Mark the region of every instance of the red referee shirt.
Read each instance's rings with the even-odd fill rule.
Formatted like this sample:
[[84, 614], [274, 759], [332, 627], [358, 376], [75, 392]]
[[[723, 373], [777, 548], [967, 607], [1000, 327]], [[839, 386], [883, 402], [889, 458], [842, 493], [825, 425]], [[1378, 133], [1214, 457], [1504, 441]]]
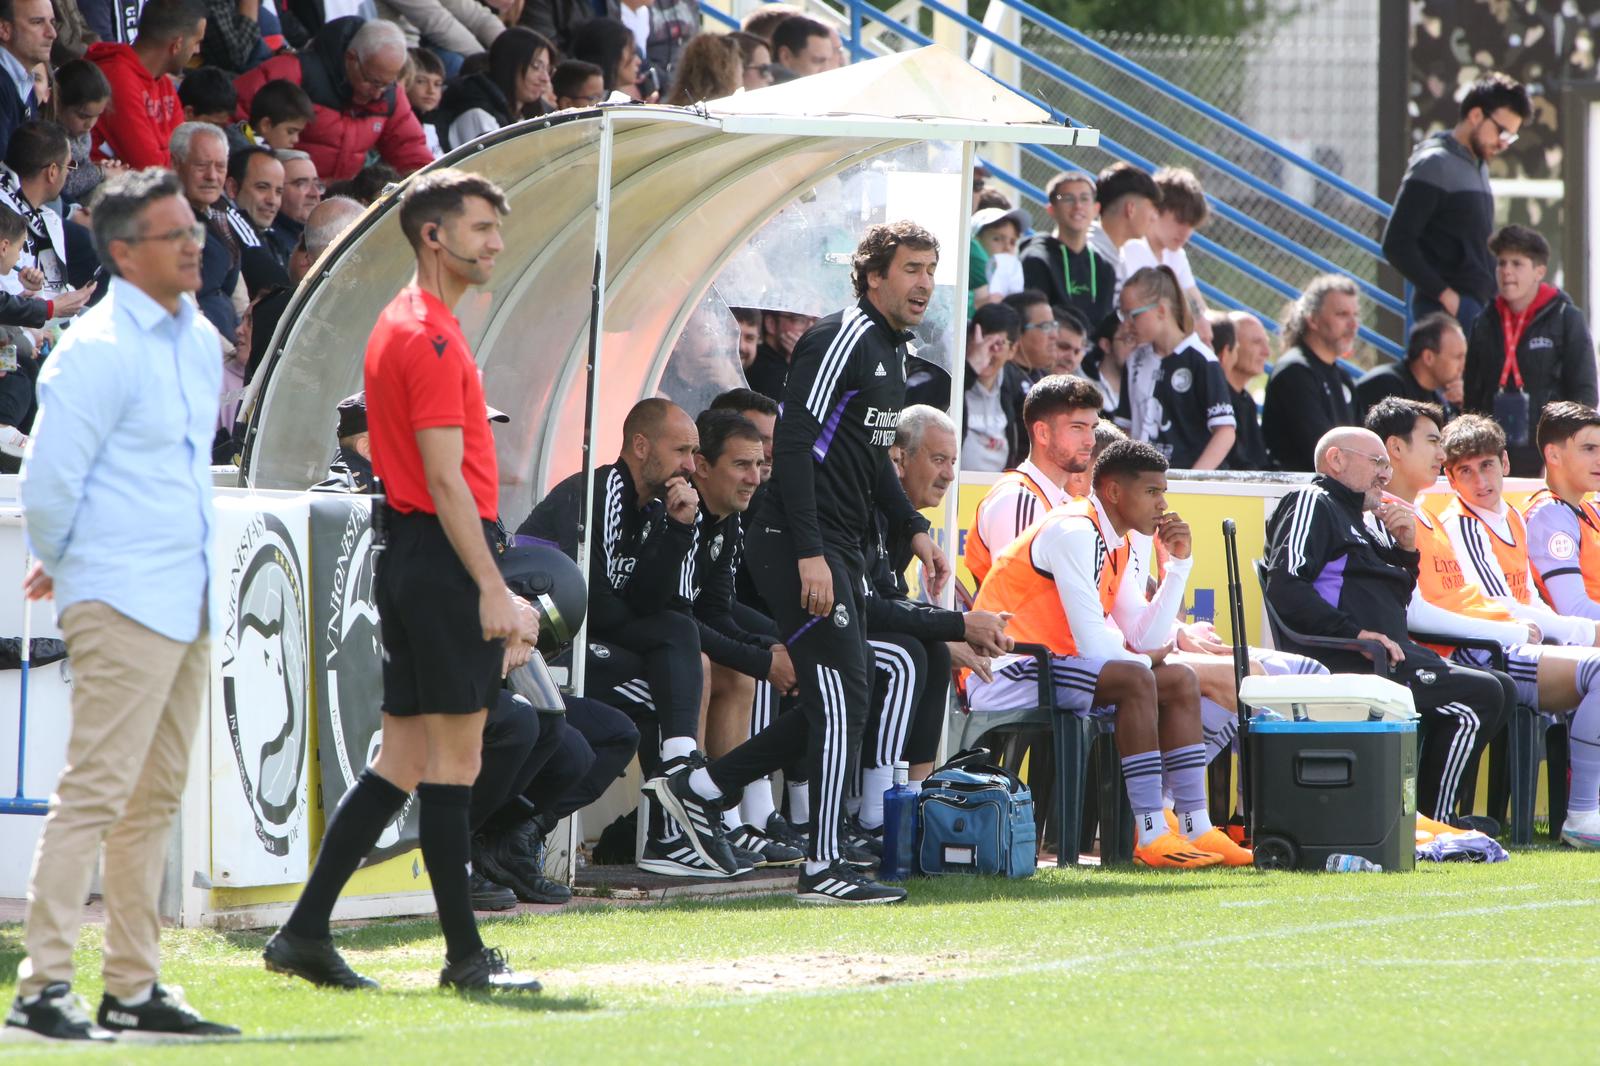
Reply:
[[454, 315], [438, 298], [413, 285], [402, 289], [381, 313], [365, 350], [364, 376], [373, 469], [382, 482], [389, 505], [399, 511], [436, 514], [415, 434], [424, 428], [461, 427], [463, 435], [462, 473], [472, 493], [480, 518], [493, 521], [498, 511], [498, 476], [495, 446], [489, 427], [479, 371]]

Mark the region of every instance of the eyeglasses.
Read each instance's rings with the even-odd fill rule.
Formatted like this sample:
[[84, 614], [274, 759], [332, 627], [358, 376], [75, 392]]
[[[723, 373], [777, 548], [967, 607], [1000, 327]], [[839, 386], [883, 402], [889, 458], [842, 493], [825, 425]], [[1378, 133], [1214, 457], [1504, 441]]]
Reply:
[[1359, 456], [1373, 463], [1378, 471], [1388, 470], [1392, 469], [1392, 461], [1386, 456], [1382, 457], [1374, 456], [1358, 450], [1341, 448], [1340, 451], [1346, 454]]
[[361, 82], [369, 88], [380, 93], [395, 84], [393, 80], [387, 80], [372, 77], [367, 71], [363, 62], [360, 57], [355, 57], [355, 65]]
[[1140, 315], [1158, 306], [1159, 301], [1155, 301], [1130, 310], [1124, 310], [1119, 308], [1117, 312], [1119, 321], [1126, 323], [1131, 322]]
[[1519, 138], [1520, 134], [1510, 130], [1490, 114], [1484, 117], [1497, 128], [1499, 143], [1504, 147], [1511, 147]]
[[1025, 332], [1032, 331], [1042, 331], [1046, 333], [1054, 333], [1058, 331], [1060, 323], [1053, 319], [1043, 321], [1024, 325], [1021, 329]]
[[189, 226], [181, 227], [159, 234], [147, 234], [133, 237], [119, 238], [130, 244], [153, 241], [172, 244], [188, 241], [198, 245], [204, 245], [207, 231], [203, 223], [197, 222]]
[[1085, 206], [1094, 205], [1095, 197], [1092, 193], [1074, 194], [1057, 194], [1050, 197], [1052, 203], [1062, 203]]

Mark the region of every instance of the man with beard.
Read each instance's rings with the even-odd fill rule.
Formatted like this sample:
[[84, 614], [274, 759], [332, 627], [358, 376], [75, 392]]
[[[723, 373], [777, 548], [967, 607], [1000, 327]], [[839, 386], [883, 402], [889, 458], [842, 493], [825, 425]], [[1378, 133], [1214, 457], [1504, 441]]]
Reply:
[[785, 311], [765, 310], [761, 312], [761, 341], [757, 346], [753, 360], [746, 367], [746, 377], [751, 388], [777, 402], [782, 401], [791, 361], [796, 343], [817, 320], [814, 316]]
[[1040, 381], [1029, 391], [1023, 406], [1023, 421], [1030, 443], [1029, 457], [1016, 468], [1001, 475], [978, 505], [975, 521], [967, 541], [965, 560], [976, 582], [985, 580], [995, 558], [1030, 525], [1072, 497], [1066, 488], [1068, 476], [1089, 471], [1095, 442], [1095, 429], [1103, 402], [1101, 391], [1081, 377], [1055, 374]]
[[[1283, 497], [1268, 522], [1266, 544], [1269, 576], [1264, 594], [1285, 624], [1299, 633], [1376, 642], [1387, 656], [1382, 675], [1408, 687], [1427, 726], [1422, 737], [1417, 780], [1417, 811], [1433, 819], [1448, 821], [1456, 807], [1456, 790], [1463, 768], [1478, 757], [1483, 742], [1500, 728], [1514, 706], [1516, 688], [1505, 674], [1455, 665], [1409, 639], [1406, 615], [1419, 575], [1416, 514], [1402, 501], [1383, 498], [1393, 470], [1384, 442], [1369, 429], [1346, 427], [1328, 431], [1315, 447], [1316, 479]], [[1370, 673], [1370, 653], [1305, 647], [1285, 639], [1285, 648], [1319, 660], [1333, 672]], [[1379, 521], [1368, 527], [1363, 516], [1370, 510]]]
[[1276, 363], [1265, 391], [1261, 421], [1263, 435], [1275, 464], [1284, 471], [1313, 471], [1316, 446], [1334, 427], [1358, 425], [1358, 407], [1352, 383], [1338, 363], [1350, 352], [1362, 322], [1358, 287], [1351, 279], [1341, 274], [1327, 274], [1314, 278], [1291, 308], [1283, 332], [1283, 355]]
[[241, 246], [241, 270], [249, 293], [253, 298], [266, 288], [289, 285], [288, 254], [271, 240], [272, 227], [281, 209], [285, 176], [284, 166], [269, 149], [256, 146], [248, 146], [234, 151], [228, 158], [224, 200], [232, 206], [229, 221]]

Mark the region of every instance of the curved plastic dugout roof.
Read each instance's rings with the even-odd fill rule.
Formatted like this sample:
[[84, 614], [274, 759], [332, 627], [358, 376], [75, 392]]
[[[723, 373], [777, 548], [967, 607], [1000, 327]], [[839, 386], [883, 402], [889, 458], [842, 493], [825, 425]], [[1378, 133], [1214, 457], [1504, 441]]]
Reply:
[[[591, 308], [596, 305], [596, 231], [607, 234], [598, 393], [592, 433], [597, 464], [612, 458], [626, 409], [653, 390], [684, 323], [729, 257], [770, 217], [832, 173], [918, 141], [1021, 142], [1092, 146], [1099, 131], [1055, 125], [1047, 113], [939, 47], [874, 60], [689, 109], [628, 105], [569, 112], [504, 128], [459, 149], [439, 162], [480, 172], [505, 188], [513, 209], [504, 226], [506, 248], [489, 286], [466, 296], [456, 310], [482, 370], [488, 401], [512, 415], [510, 424], [498, 428], [502, 514], [515, 525], [549, 485], [583, 466]], [[322, 478], [334, 444], [335, 403], [360, 388], [365, 342], [382, 307], [411, 275], [414, 259], [397, 223], [398, 189], [392, 189], [328, 250], [296, 292], [280, 324], [250, 425], [241, 479], [256, 488], [300, 489]]]

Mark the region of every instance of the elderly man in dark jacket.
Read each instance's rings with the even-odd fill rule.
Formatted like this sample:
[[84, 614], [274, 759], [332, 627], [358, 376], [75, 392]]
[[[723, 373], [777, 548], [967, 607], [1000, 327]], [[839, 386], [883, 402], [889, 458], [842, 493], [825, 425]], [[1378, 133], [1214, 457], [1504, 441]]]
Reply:
[[[1409, 688], [1425, 724], [1417, 780], [1417, 811], [1446, 822], [1456, 815], [1457, 790], [1463, 774], [1514, 710], [1516, 695], [1511, 679], [1498, 672], [1461, 667], [1410, 640], [1405, 614], [1415, 586], [1420, 556], [1416, 549], [1416, 518], [1410, 506], [1383, 496], [1391, 470], [1384, 444], [1369, 430], [1347, 426], [1328, 431], [1315, 448], [1316, 479], [1282, 498], [1267, 525], [1267, 599], [1287, 626], [1300, 633], [1377, 642], [1388, 659], [1383, 675]], [[1318, 659], [1333, 672], [1366, 673], [1372, 669], [1367, 653], [1314, 648], [1286, 639], [1280, 648]], [[1370, 510], [1378, 521], [1368, 523], [1364, 514]]]

